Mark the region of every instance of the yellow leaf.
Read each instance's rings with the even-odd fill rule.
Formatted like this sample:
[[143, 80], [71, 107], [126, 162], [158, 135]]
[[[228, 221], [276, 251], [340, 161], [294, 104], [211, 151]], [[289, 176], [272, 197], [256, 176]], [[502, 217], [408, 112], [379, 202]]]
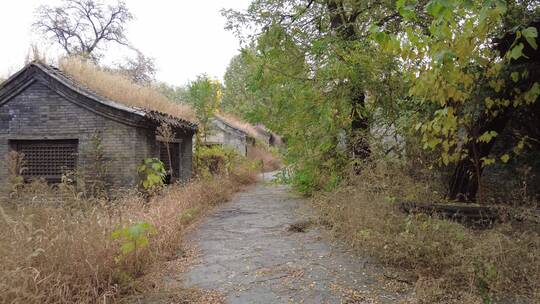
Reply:
[[482, 167], [484, 167], [495, 163], [495, 159], [486, 157], [482, 157], [484, 158], [481, 158], [482, 163]]
[[487, 109], [492, 109], [490, 108], [494, 105], [494, 101], [489, 97], [488, 96], [485, 100], [485, 102]]

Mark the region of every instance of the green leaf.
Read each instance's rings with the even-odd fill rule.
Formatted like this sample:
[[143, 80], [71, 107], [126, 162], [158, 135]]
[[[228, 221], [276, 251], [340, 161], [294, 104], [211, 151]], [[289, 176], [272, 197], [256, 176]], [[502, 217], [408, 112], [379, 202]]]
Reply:
[[516, 60], [523, 56], [527, 58], [523, 53], [524, 45], [523, 43], [519, 43], [510, 50], [510, 58]]
[[440, 144], [441, 141], [437, 138], [433, 137], [435, 138], [432, 138], [426, 142], [427, 146], [432, 149], [433, 149], [439, 144]]
[[524, 95], [524, 99], [526, 103], [527, 104], [531, 104], [537, 101], [537, 100], [540, 95], [540, 86], [537, 81], [532, 86]]
[[503, 163], [507, 163], [510, 158], [511, 157], [507, 154], [505, 154], [500, 157], [500, 158]]
[[415, 3], [412, 3], [406, 4], [406, 0], [398, 0], [396, 3], [396, 7], [400, 15], [406, 20], [415, 20], [416, 18], [415, 7]]
[[453, 5], [451, 1], [445, 0], [432, 0], [426, 5], [426, 9], [427, 13], [431, 15], [437, 19], [443, 19], [448, 20], [452, 17], [453, 9]]
[[517, 72], [512, 72], [511, 74], [511, 78], [514, 82], [518, 82], [519, 80], [519, 73]]
[[434, 58], [433, 59], [437, 62], [441, 64], [443, 64], [449, 62], [455, 58], [456, 58], [456, 53], [450, 50], [446, 49], [435, 54]]
[[538, 38], [538, 33], [536, 28], [534, 27], [529, 27], [525, 29], [524, 29], [521, 31], [522, 35], [533, 49], [536, 50], [538, 47], [536, 40], [537, 36]]
[[117, 239], [121, 237], [122, 235], [123, 229], [118, 229], [114, 231], [111, 234], [111, 239]]
[[138, 238], [137, 245], [141, 248], [146, 247], [149, 243], [149, 239], [147, 237], [143, 237], [139, 239]]
[[485, 104], [487, 108], [487, 109], [491, 109], [493, 106], [494, 105], [494, 101], [489, 97], [485, 98]]
[[472, 9], [474, 6], [474, 2], [471, 0], [463, 0], [462, 3], [463, 7], [467, 9]]
[[426, 9], [427, 13], [434, 17], [436, 17], [440, 16], [444, 9], [444, 7], [438, 2], [440, 1], [431, 1], [427, 4]]
[[484, 167], [495, 163], [495, 159], [487, 157], [482, 157], [484, 158], [481, 158], [483, 168]]
[[155, 184], [159, 183], [160, 179], [161, 180], [160, 176], [153, 174], [152, 174], [148, 176], [147, 179], [151, 184]]
[[143, 226], [139, 223], [140, 224], [136, 224], [129, 227], [128, 230], [129, 236], [134, 239], [138, 238], [144, 231], [145, 230]]
[[123, 244], [122, 245], [120, 249], [123, 255], [126, 255], [134, 251], [135, 247], [135, 246], [134, 242], [127, 242]]
[[375, 34], [376, 33], [381, 32], [381, 31], [380, 27], [375, 24], [371, 24], [370, 28], [369, 26], [369, 31], [371, 34]]
[[162, 167], [163, 166], [159, 163], [153, 163], [151, 166], [154, 171], [159, 171]]
[[487, 131], [481, 135], [478, 139], [479, 142], [483, 142], [488, 143], [495, 137], [499, 134], [495, 131]]

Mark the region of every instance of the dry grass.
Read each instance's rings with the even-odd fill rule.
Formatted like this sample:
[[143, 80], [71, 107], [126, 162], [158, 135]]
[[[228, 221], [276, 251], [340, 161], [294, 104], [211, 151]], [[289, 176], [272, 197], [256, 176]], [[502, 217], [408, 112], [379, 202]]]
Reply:
[[350, 177], [341, 187], [332, 192], [319, 194], [314, 200], [321, 217], [321, 222], [329, 227], [340, 237], [364, 254], [375, 256], [386, 266], [409, 271], [417, 277], [416, 294], [420, 303], [490, 303], [495, 299], [506, 299], [511, 303], [540, 303], [540, 237], [538, 227], [529, 224], [516, 227], [516, 223], [497, 224], [492, 230], [473, 230], [455, 222], [420, 214], [407, 216], [399, 211], [398, 200], [403, 199], [425, 202], [431, 202], [442, 199], [433, 188], [433, 177], [426, 175], [424, 179], [410, 176], [411, 167], [385, 161], [373, 164], [359, 175]]
[[[68, 199], [67, 191], [61, 187], [55, 191], [43, 184], [35, 184], [19, 199], [26, 203], [3, 202], [0, 207], [0, 303], [112, 303], [123, 294], [135, 292], [137, 279], [157, 263], [173, 259], [180, 252], [183, 233], [192, 222], [191, 218], [200, 217], [216, 205], [229, 199], [239, 186], [253, 181], [252, 172], [238, 172], [230, 177], [219, 176], [211, 179], [197, 180], [183, 186], [177, 185], [166, 188], [162, 194], [148, 203], [136, 193], [124, 193], [113, 201], [85, 201], [72, 196]], [[125, 256], [119, 260], [121, 242], [111, 239], [111, 233], [121, 227], [127, 227], [142, 220], [154, 226], [158, 233], [149, 236], [149, 245]], [[190, 220], [185, 220], [189, 212]]]
[[235, 181], [237, 183], [241, 185], [247, 185], [252, 184], [258, 181], [259, 175], [258, 177], [259, 172], [258, 168], [248, 161], [245, 161], [235, 166], [231, 171], [230, 175]]
[[88, 62], [81, 61], [80, 59], [71, 57], [59, 59], [59, 68], [65, 73], [80, 83], [99, 94], [112, 100], [130, 106], [144, 108], [159, 111], [192, 122], [196, 122], [196, 116], [194, 111], [189, 105], [176, 103], [163, 96], [158, 90], [150, 86], [142, 86], [135, 84], [123, 75], [112, 73]]
[[244, 131], [245, 132], [250, 136], [256, 139], [260, 139], [260, 137], [259, 133], [253, 125], [245, 121], [244, 121], [233, 114], [231, 113], [227, 113], [221, 112], [223, 113], [216, 113], [216, 116], [220, 118], [234, 127]]
[[281, 159], [276, 151], [272, 151], [271, 148], [265, 145], [256, 143], [256, 144], [248, 147], [247, 157], [252, 160], [256, 162], [262, 162], [262, 168], [263, 172], [269, 172], [277, 170], [282, 167], [283, 164]]

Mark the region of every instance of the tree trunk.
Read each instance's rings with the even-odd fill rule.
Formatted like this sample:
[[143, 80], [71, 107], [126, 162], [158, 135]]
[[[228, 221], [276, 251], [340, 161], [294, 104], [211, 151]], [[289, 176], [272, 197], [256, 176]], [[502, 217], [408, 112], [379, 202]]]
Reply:
[[456, 165], [453, 174], [450, 181], [450, 185], [448, 195], [447, 195], [450, 200], [467, 201], [474, 201], [476, 197], [478, 190], [478, 178], [476, 169], [474, 164], [469, 158], [462, 160]]
[[[362, 111], [365, 105], [365, 97], [364, 88], [356, 87], [351, 90], [351, 131], [349, 135], [349, 147], [353, 159], [358, 160], [362, 160], [368, 158], [371, 152], [367, 138], [366, 133], [369, 129], [369, 123], [366, 117], [362, 116]], [[330, 26], [337, 36], [346, 41], [354, 41], [356, 37], [354, 26], [354, 22], [357, 14], [353, 13], [347, 14], [342, 2], [333, 0], [327, 0], [327, 7], [330, 13]], [[359, 171], [359, 166], [356, 170]]]
[[[449, 190], [447, 196], [449, 200], [468, 201], [475, 201], [479, 188], [479, 181], [481, 180], [483, 169], [480, 164], [483, 157], [488, 157], [495, 143], [499, 136], [497, 136], [487, 143], [482, 142], [478, 143], [473, 141], [467, 144], [466, 148], [468, 157], [458, 162], [455, 168], [449, 184]], [[507, 108], [506, 111], [491, 119], [484, 117], [480, 117], [475, 128], [478, 136], [487, 131], [494, 131], [500, 135], [504, 130], [513, 113], [512, 108]]]
[[350, 149], [352, 153], [353, 159], [365, 159], [369, 157], [371, 153], [368, 140], [366, 134], [369, 129], [369, 124], [367, 119], [363, 116], [361, 112], [365, 105], [365, 94], [362, 92], [360, 92], [355, 94], [351, 100], [352, 105], [351, 116], [352, 120], [351, 125], [351, 132], [350, 137], [351, 145]]
[[[482, 169], [476, 170], [473, 162], [470, 160], [463, 160], [458, 163], [454, 171], [450, 184], [449, 191], [447, 197], [452, 200], [469, 201], [475, 201], [479, 186], [478, 183], [481, 179]], [[533, 84], [540, 76], [538, 66], [540, 59], [540, 50], [534, 49], [525, 43], [525, 56], [517, 60], [511, 61], [510, 65], [515, 67], [509, 71], [516, 70], [518, 71], [524, 69], [530, 73], [528, 79], [508, 87], [496, 97], [503, 99], [511, 99], [513, 90], [517, 87], [523, 92]], [[496, 131], [499, 135], [503, 132], [514, 113], [514, 107], [507, 107], [504, 112], [493, 118], [480, 117], [477, 123], [478, 136], [487, 131]], [[494, 40], [496, 44], [495, 48], [503, 55], [507, 52], [514, 43], [516, 36], [516, 32], [511, 32], [500, 38]], [[477, 159], [488, 156], [491, 150], [499, 136], [498, 136], [488, 143], [481, 143], [475, 145], [478, 152]], [[528, 25], [540, 30], [540, 22], [536, 21]], [[467, 148], [468, 155], [473, 155], [473, 145], [469, 144]], [[529, 113], [535, 113], [534, 106], [528, 109]], [[480, 172], [480, 177], [476, 172]], [[535, 114], [528, 114], [534, 116]]]

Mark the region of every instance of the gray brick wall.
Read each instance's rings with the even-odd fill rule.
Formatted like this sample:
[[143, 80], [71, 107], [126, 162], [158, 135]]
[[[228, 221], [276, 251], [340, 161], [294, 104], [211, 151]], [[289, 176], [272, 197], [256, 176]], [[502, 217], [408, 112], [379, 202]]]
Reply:
[[[0, 106], [0, 157], [4, 157], [9, 150], [9, 140], [24, 139], [78, 139], [79, 147], [78, 168], [84, 168], [91, 161], [86, 153], [91, 147], [90, 137], [97, 132], [102, 133], [102, 142], [109, 167], [110, 180], [113, 186], [132, 186], [137, 184], [137, 167], [144, 158], [158, 156], [154, 130], [147, 128], [130, 126], [102, 116], [69, 101], [45, 85], [39, 82], [35, 82], [19, 94]], [[191, 145], [189, 155], [183, 155], [183, 165], [190, 166], [187, 170], [191, 173]], [[7, 175], [7, 170], [4, 164], [0, 161], [0, 182], [4, 181]], [[186, 178], [192, 176], [185, 174]]]
[[207, 136], [206, 141], [208, 143], [216, 143], [235, 150], [241, 155], [246, 156], [247, 154], [247, 140], [245, 134], [235, 129], [224, 123], [218, 119], [213, 119], [210, 132]]
[[191, 178], [192, 174], [193, 148], [192, 139], [192, 135], [185, 135], [182, 140], [181, 147], [181, 169], [180, 174], [182, 180], [187, 180]]

